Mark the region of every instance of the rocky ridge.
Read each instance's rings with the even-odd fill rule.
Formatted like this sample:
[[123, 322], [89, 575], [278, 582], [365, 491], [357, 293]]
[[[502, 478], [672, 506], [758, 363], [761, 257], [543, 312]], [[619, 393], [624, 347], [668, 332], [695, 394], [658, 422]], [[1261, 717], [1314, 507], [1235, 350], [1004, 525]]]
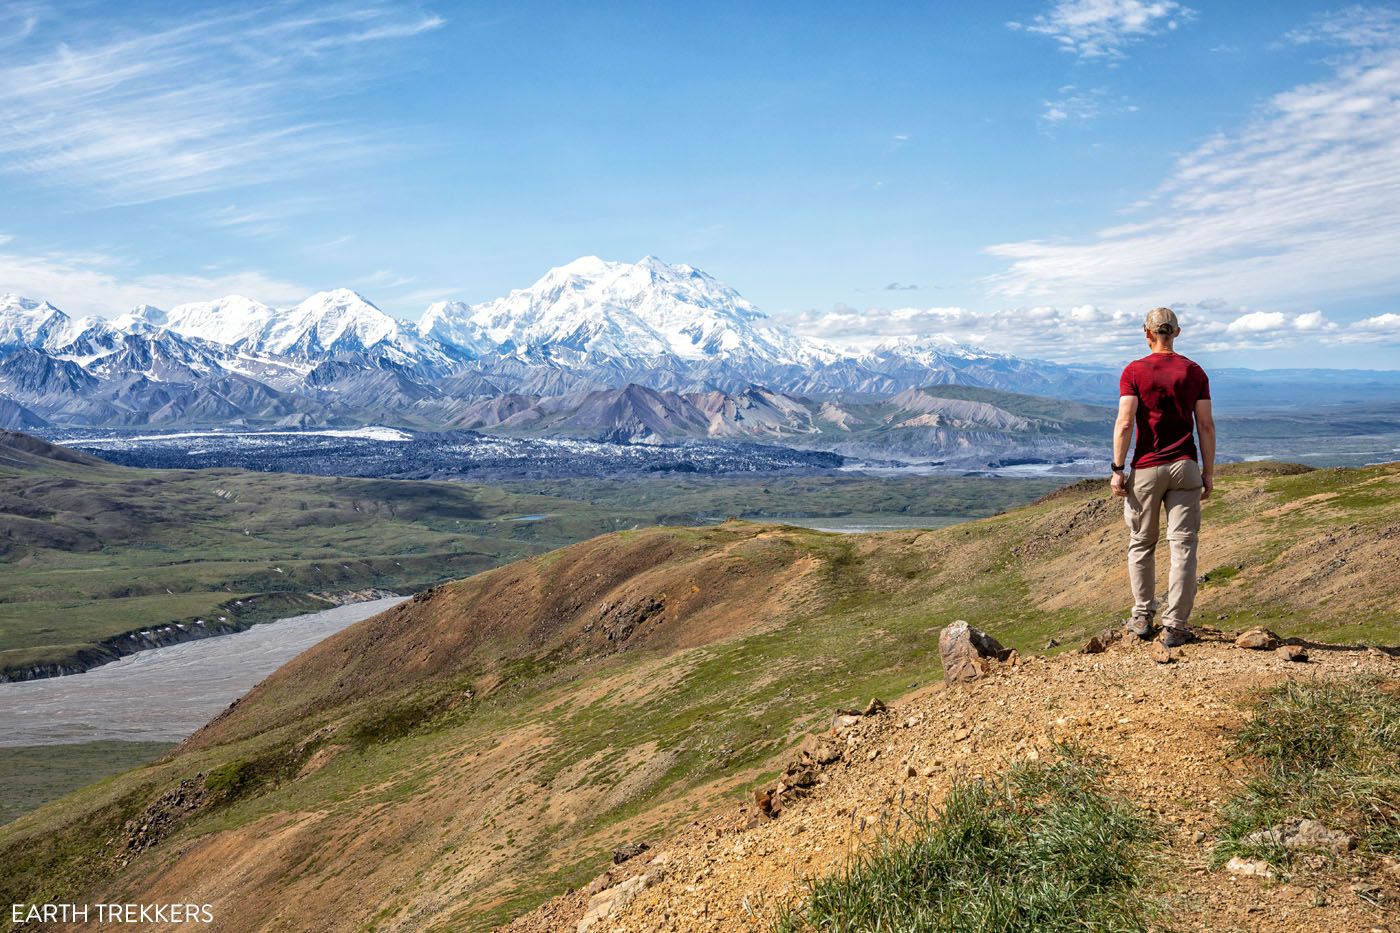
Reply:
[[[587, 888], [556, 898], [506, 928], [514, 933], [574, 930], [590, 933], [768, 930], [782, 906], [802, 897], [805, 879], [830, 873], [907, 810], [938, 805], [955, 778], [989, 777], [1016, 760], [1036, 760], [1066, 741], [1107, 757], [1111, 788], [1144, 808], [1168, 828], [1168, 857], [1175, 862], [1167, 898], [1175, 919], [1188, 928], [1275, 931], [1390, 929], [1400, 915], [1400, 862], [1382, 860], [1368, 877], [1354, 867], [1324, 876], [1325, 883], [1277, 876], [1266, 864], [1236, 858], [1219, 870], [1209, 865], [1219, 806], [1231, 792], [1237, 768], [1225, 755], [1229, 735], [1241, 722], [1240, 702], [1250, 691], [1290, 678], [1336, 678], [1367, 674], [1395, 680], [1400, 659], [1376, 648], [1313, 644], [1313, 660], [1301, 665], [1273, 652], [1237, 648], [1232, 635], [1208, 629], [1200, 640], [1173, 652], [1175, 664], [1153, 664], [1148, 643], [1121, 638], [1091, 654], [1071, 653], [1052, 658], [978, 653], [982, 669], [962, 684], [937, 684], [888, 707], [875, 701], [861, 711], [837, 710], [831, 731], [807, 736], [775, 784], [721, 816], [700, 820], [670, 839], [655, 841], [649, 856], [610, 870]], [[1285, 846], [1343, 853], [1355, 843], [1317, 820], [1302, 820], [1270, 829]], [[975, 629], [955, 633], [949, 644], [981, 642]]]

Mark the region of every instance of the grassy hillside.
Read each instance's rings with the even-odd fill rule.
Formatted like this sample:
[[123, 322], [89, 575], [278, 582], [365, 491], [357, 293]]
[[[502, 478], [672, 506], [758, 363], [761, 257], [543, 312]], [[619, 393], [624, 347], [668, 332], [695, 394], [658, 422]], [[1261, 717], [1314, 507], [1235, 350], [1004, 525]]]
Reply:
[[879, 480], [852, 477], [800, 481], [646, 480], [604, 496], [601, 485], [553, 488], [542, 482], [510, 489], [458, 483], [339, 478], [226, 470], [177, 471], [124, 469], [18, 434], [0, 433], [0, 671], [68, 659], [110, 636], [169, 623], [228, 620], [237, 627], [327, 606], [318, 596], [375, 587], [407, 593], [618, 528], [661, 522], [696, 522], [706, 515], [846, 514], [851, 510], [919, 515], [980, 515], [1039, 496], [1049, 484], [950, 478]]
[[5, 746], [0, 753], [0, 824], [6, 823], [56, 798], [76, 790], [97, 779], [144, 764], [157, 758], [172, 747], [173, 743], [161, 742], [97, 741], [88, 743], [42, 746]]
[[[935, 633], [956, 617], [990, 629], [1024, 654], [1041, 650], [1052, 636], [1068, 643], [1120, 616], [1126, 603], [1121, 510], [1094, 482], [1000, 516], [944, 529], [847, 536], [738, 521], [710, 527], [627, 530], [449, 584], [333, 637], [287, 665], [166, 759], [83, 790], [0, 829], [0, 898], [27, 902], [76, 898], [211, 903], [232, 930], [276, 926], [477, 929], [502, 921], [599, 872], [616, 843], [662, 835], [773, 773], [783, 751], [838, 704], [903, 693], [939, 677]], [[1258, 464], [1224, 470], [1205, 515], [1200, 616], [1324, 640], [1396, 642], [1400, 577], [1375, 571], [1400, 560], [1400, 465], [1323, 472]]]
[[679, 475], [659, 477], [629, 477], [624, 479], [574, 478], [545, 481], [514, 481], [500, 484], [502, 489], [521, 494], [547, 494], [582, 501], [610, 511], [640, 510], [653, 512], [659, 523], [692, 525], [732, 517], [760, 520], [825, 518], [907, 520], [931, 517], [986, 517], [1029, 502], [1063, 485], [1058, 480], [1024, 480], [989, 477], [909, 476], [874, 479], [851, 475], [710, 477]]

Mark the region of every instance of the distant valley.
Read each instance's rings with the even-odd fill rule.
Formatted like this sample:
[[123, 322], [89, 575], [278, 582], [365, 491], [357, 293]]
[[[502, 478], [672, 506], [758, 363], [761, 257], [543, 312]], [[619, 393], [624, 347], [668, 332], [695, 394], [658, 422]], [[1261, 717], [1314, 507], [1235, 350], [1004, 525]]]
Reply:
[[[0, 681], [76, 672], [155, 645], [243, 629], [254, 624], [388, 591], [406, 594], [604, 532], [656, 524], [706, 524], [732, 515], [801, 521], [816, 518], [919, 526], [989, 515], [1006, 506], [1029, 501], [1055, 487], [1055, 481], [916, 476], [884, 478], [771, 469], [736, 471], [743, 451], [717, 449], [727, 471], [638, 469], [620, 477], [605, 452], [595, 454], [596, 475], [559, 478], [546, 460], [532, 472], [530, 447], [522, 448], [510, 482], [431, 482], [380, 478], [380, 474], [449, 471], [451, 451], [430, 440], [375, 432], [288, 439], [288, 445], [209, 444], [223, 460], [251, 453], [251, 470], [128, 469], [22, 434], [0, 431], [0, 561], [11, 570], [0, 575]], [[556, 467], [577, 471], [580, 457], [567, 454]], [[778, 449], [778, 453], [826, 459], [829, 454]], [[705, 447], [667, 455], [704, 457]], [[659, 449], [639, 444], [640, 455]]]

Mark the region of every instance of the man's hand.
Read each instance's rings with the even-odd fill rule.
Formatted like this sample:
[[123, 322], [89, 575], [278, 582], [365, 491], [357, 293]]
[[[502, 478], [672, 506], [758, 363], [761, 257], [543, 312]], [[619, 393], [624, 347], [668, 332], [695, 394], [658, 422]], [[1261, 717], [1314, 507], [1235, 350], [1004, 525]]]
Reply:
[[1112, 476], [1111, 481], [1111, 488], [1113, 496], [1122, 497], [1127, 497], [1127, 486], [1125, 474], [1119, 471], [1115, 471]]
[[1216, 442], [1216, 429], [1213, 417], [1212, 402], [1208, 399], [1197, 400], [1195, 411], [1195, 419], [1200, 439], [1201, 469], [1203, 482], [1202, 493], [1202, 500], [1209, 499], [1213, 490], [1213, 473], [1215, 464]]

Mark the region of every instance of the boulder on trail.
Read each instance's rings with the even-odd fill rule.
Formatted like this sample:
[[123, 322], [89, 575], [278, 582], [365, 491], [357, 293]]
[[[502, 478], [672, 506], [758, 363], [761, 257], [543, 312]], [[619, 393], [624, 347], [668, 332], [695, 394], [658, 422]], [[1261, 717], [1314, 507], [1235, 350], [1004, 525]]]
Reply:
[[946, 683], [965, 683], [978, 679], [990, 672], [992, 663], [1010, 659], [1011, 651], [1005, 648], [991, 635], [973, 627], [966, 621], [958, 620], [942, 630], [939, 637], [939, 648]]
[[1275, 650], [1281, 643], [1281, 638], [1267, 628], [1257, 627], [1248, 630], [1237, 636], [1234, 643], [1236, 647], [1253, 650]]

